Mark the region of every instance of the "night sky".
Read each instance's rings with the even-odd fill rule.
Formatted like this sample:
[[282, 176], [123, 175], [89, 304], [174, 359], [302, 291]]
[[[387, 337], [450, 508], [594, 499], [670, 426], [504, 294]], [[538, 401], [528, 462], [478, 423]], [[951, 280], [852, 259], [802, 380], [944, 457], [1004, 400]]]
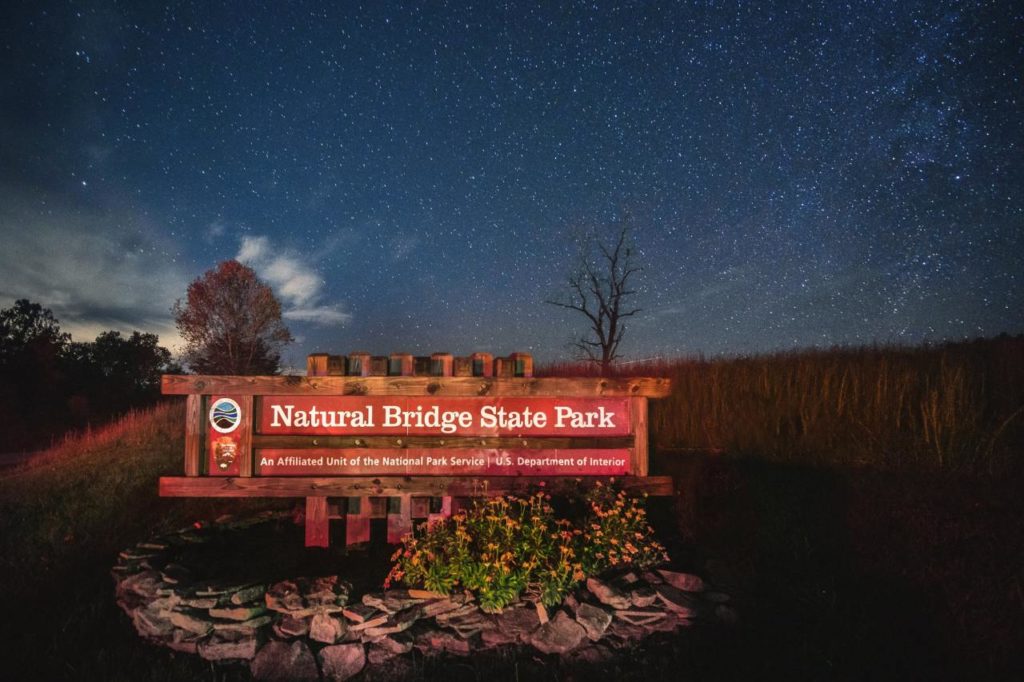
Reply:
[[841, 344], [935, 340], [1024, 332], [1024, 38], [1024, 7], [1014, 3], [838, 3], [776, 3], [771, 9], [727, 3], [421, 3], [256, 3], [26, 2], [0, 12], [0, 307], [25, 296], [50, 308], [79, 341], [110, 328], [158, 332], [165, 344], [177, 344], [169, 309], [191, 280], [220, 261], [238, 256], [275, 288], [297, 341], [287, 359], [301, 365], [307, 352], [531, 351], [542, 360], [560, 357], [583, 319], [542, 302], [561, 293], [572, 260], [574, 228], [631, 226], [644, 271], [637, 302], [644, 310], [630, 326], [623, 349], [628, 357], [733, 353]]

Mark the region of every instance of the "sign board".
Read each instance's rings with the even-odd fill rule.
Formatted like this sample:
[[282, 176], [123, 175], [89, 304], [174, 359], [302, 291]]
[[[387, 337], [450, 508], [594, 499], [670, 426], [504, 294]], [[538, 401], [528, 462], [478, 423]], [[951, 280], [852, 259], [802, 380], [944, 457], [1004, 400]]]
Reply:
[[648, 477], [647, 400], [668, 395], [669, 381], [655, 378], [532, 378], [532, 361], [525, 353], [491, 360], [486, 353], [458, 359], [442, 353], [426, 358], [398, 355], [383, 359], [357, 353], [349, 356], [311, 356], [308, 377], [164, 376], [163, 393], [187, 395], [185, 477], [162, 477], [159, 489], [164, 496], [290, 496], [307, 498], [307, 544], [326, 544], [328, 518], [345, 517], [345, 511], [332, 512], [327, 498], [348, 498], [365, 504], [348, 504], [347, 529], [349, 543], [366, 540], [372, 499], [387, 497], [397, 501], [395, 517], [388, 511], [389, 539], [411, 528], [410, 504], [417, 495], [441, 500], [438, 508], [450, 511], [452, 497], [525, 491], [543, 483], [551, 491], [613, 476], [625, 487], [660, 495], [672, 492], [669, 477]]

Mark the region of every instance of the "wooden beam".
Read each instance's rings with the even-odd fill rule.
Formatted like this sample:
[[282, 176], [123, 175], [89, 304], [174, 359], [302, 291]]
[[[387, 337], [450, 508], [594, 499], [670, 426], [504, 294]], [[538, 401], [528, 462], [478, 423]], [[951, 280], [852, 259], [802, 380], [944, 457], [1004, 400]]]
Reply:
[[356, 449], [360, 448], [371, 449], [473, 449], [610, 449], [633, 448], [635, 439], [631, 436], [599, 437], [468, 437], [420, 436], [341, 436], [305, 435], [254, 435], [252, 442], [253, 447], [259, 449]]
[[639, 397], [658, 398], [668, 396], [671, 387], [669, 378], [563, 378], [559, 377], [541, 378], [438, 377], [422, 376], [344, 376], [309, 377], [295, 376], [243, 376], [163, 375], [162, 392], [167, 395], [211, 394], [260, 395], [357, 395], [380, 396], [538, 396], [579, 397]]
[[672, 479], [668, 476], [634, 477], [559, 477], [555, 476], [533, 477], [457, 477], [453, 476], [377, 477], [364, 476], [360, 477], [259, 477], [245, 478], [223, 477], [160, 477], [159, 482], [160, 497], [265, 497], [356, 496], [395, 496], [408, 494], [466, 496], [481, 496], [530, 492], [540, 487], [553, 494], [570, 492], [591, 487], [597, 480], [609, 485], [613, 479], [615, 485], [633, 492], [654, 495], [673, 495]]
[[648, 399], [644, 397], [631, 399], [630, 411], [631, 419], [631, 430], [635, 436], [635, 443], [633, 447], [633, 460], [631, 469], [633, 474], [637, 476], [647, 476], [649, 468], [648, 425]]
[[305, 528], [305, 547], [329, 547], [329, 524], [327, 496], [307, 496], [306, 501]]
[[185, 451], [184, 472], [186, 476], [198, 476], [200, 472], [201, 441], [204, 421], [202, 411], [203, 398], [199, 395], [188, 395], [186, 401], [185, 432]]

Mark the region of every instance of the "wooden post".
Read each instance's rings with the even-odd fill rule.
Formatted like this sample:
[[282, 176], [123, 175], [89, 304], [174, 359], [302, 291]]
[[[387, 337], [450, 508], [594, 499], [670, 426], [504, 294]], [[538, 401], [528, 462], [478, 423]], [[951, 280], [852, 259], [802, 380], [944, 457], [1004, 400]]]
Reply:
[[202, 406], [203, 401], [201, 395], [191, 394], [186, 397], [185, 438], [185, 476], [198, 476], [200, 472], [201, 438], [203, 421]]
[[373, 356], [370, 360], [370, 367], [369, 376], [387, 376], [388, 372], [389, 358], [385, 356]]
[[516, 377], [522, 377], [529, 378], [533, 376], [533, 360], [530, 354], [517, 352], [510, 355], [509, 360], [512, 365], [512, 375]]
[[440, 520], [450, 517], [452, 513], [452, 497], [448, 496], [438, 498], [431, 498], [431, 502], [435, 499], [439, 499], [440, 503], [437, 508], [438, 512], [431, 511], [427, 516], [427, 522], [429, 526]]
[[392, 353], [389, 358], [388, 375], [393, 376], [411, 376], [413, 373], [413, 355], [405, 353]]
[[649, 468], [649, 453], [647, 428], [648, 424], [648, 397], [636, 397], [631, 399], [630, 406], [631, 430], [634, 436], [634, 441], [631, 474], [635, 476], [647, 476]]
[[500, 378], [511, 378], [513, 375], [513, 370], [514, 364], [511, 358], [500, 357], [494, 359], [494, 376]]
[[254, 453], [252, 447], [252, 437], [256, 421], [254, 417], [254, 396], [250, 395], [236, 397], [242, 412], [242, 419], [238, 429], [239, 435], [238, 444], [239, 477], [253, 477]]
[[328, 372], [329, 354], [323, 353], [316, 353], [307, 355], [307, 376], [326, 376]]
[[[454, 366], [452, 354], [442, 353], [436, 353], [431, 357], [435, 360], [436, 364], [432, 369], [434, 374], [440, 376], [452, 376], [454, 371]], [[446, 496], [441, 498], [441, 507], [451, 509], [451, 496]]]
[[490, 353], [476, 352], [471, 355], [472, 365], [472, 376], [483, 377], [489, 377], [493, 376], [493, 357]]
[[332, 355], [328, 356], [327, 371], [328, 376], [344, 376], [346, 367], [346, 357], [342, 355]]
[[433, 376], [452, 376], [453, 370], [453, 355], [446, 353], [433, 353], [431, 356], [431, 370], [430, 374]]
[[329, 547], [329, 523], [327, 497], [306, 497], [305, 532], [305, 547]]
[[348, 354], [348, 364], [346, 374], [349, 376], [370, 376], [370, 363], [371, 357], [369, 353], [363, 352], [356, 352]]
[[346, 546], [370, 541], [370, 501], [368, 497], [349, 497], [345, 499], [347, 504], [346, 515]]
[[472, 358], [468, 356], [460, 356], [453, 359], [453, 376], [458, 376], [465, 377], [472, 376], [473, 367]]
[[396, 497], [389, 498], [387, 521], [387, 543], [392, 544], [401, 543], [402, 537], [413, 530], [411, 507], [411, 495], [406, 494]]

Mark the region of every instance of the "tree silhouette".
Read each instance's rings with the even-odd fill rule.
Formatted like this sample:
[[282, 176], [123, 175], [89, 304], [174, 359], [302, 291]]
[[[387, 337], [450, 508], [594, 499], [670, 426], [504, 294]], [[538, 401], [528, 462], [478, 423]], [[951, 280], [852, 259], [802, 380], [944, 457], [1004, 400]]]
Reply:
[[546, 303], [578, 312], [584, 315], [589, 323], [588, 334], [582, 335], [573, 342], [573, 346], [589, 361], [598, 365], [602, 375], [607, 374], [611, 365], [618, 356], [618, 350], [626, 329], [623, 319], [638, 314], [642, 309], [630, 307], [629, 300], [636, 292], [630, 288], [630, 279], [642, 270], [634, 261], [634, 252], [629, 243], [629, 227], [622, 227], [613, 239], [604, 242], [595, 231], [580, 236], [581, 248], [578, 264], [568, 279], [569, 294], [565, 300], [547, 300]]
[[192, 370], [202, 374], [250, 375], [257, 374], [274, 374], [279, 371], [281, 350], [294, 339], [282, 321], [281, 306], [268, 285], [260, 281], [253, 270], [235, 260], [227, 260], [203, 274], [189, 285], [185, 304], [180, 299], [173, 308], [176, 325], [185, 342], [185, 358]]

